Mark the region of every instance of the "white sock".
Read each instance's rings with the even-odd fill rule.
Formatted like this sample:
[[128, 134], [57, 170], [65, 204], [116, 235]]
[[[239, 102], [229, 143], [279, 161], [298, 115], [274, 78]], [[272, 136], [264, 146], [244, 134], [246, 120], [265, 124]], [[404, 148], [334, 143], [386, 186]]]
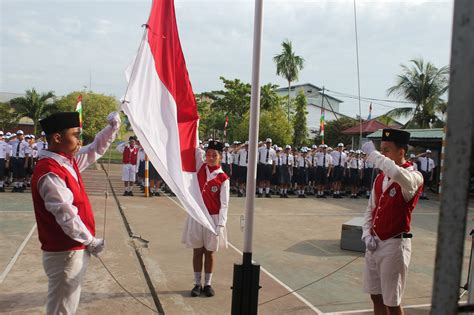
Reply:
[[285, 187], [284, 192], [284, 194], [287, 194], [287, 189]]
[[4, 182], [2, 181], [0, 181], [0, 188], [4, 186]]
[[283, 190], [284, 191], [281, 187], [280, 189], [280, 194], [283, 194]]
[[270, 189], [268, 186], [265, 190], [267, 195], [269, 194], [270, 190]]
[[259, 194], [263, 194], [263, 188], [258, 188]]
[[201, 285], [201, 272], [194, 272], [195, 285]]
[[212, 273], [205, 273], [205, 284], [203, 285], [207, 286], [209, 285], [210, 287], [212, 278]]

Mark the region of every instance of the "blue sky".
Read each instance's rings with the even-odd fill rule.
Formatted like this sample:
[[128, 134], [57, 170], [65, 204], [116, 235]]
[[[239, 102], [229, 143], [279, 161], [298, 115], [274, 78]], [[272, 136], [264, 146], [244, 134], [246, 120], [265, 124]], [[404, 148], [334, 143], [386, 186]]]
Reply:
[[[54, 90], [58, 96], [76, 90], [89, 89], [90, 76], [93, 91], [121, 97], [126, 89], [124, 71], [136, 53], [152, 1], [48, 1], [0, 0], [0, 92], [20, 92], [33, 87], [40, 91]], [[286, 87], [286, 81], [276, 75], [272, 57], [280, 52], [281, 42], [286, 39], [292, 40], [295, 51], [307, 61], [298, 83], [310, 82], [330, 90], [356, 95], [357, 88], [353, 4], [353, 0], [313, 1], [290, 1], [264, 0], [264, 29], [262, 51], [262, 84], [270, 82]], [[386, 89], [393, 84], [402, 64], [413, 58], [422, 57], [440, 67], [449, 64], [453, 1], [391, 1], [385, 0], [363, 1], [357, 0], [361, 89], [362, 96], [386, 99]], [[254, 1], [239, 1], [175, 0], [180, 37], [194, 91], [198, 92], [222, 89], [220, 75], [229, 79], [238, 78], [248, 83], [251, 79], [251, 68]], [[354, 116], [358, 111], [357, 100], [333, 95], [344, 100], [339, 111]], [[377, 103], [373, 106], [373, 115], [379, 115], [391, 108]], [[367, 116], [369, 104], [362, 102], [362, 115]], [[395, 102], [386, 105], [398, 106]]]

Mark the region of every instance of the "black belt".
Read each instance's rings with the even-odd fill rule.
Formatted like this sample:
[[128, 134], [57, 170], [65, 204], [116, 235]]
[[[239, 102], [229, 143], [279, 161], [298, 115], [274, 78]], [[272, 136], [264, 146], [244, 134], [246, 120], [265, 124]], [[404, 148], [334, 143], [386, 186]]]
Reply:
[[413, 236], [413, 234], [411, 233], [402, 233], [398, 235], [393, 237], [394, 238], [412, 238]]

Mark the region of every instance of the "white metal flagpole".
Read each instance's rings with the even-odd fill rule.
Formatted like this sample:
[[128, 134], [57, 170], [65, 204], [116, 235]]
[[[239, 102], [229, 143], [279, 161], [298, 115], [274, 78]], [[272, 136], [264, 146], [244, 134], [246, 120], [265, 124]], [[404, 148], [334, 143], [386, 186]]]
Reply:
[[260, 101], [260, 79], [261, 49], [263, 22], [263, 0], [255, 0], [254, 27], [253, 52], [250, 114], [249, 129], [249, 156], [247, 170], [247, 183], [245, 209], [244, 245], [243, 252], [243, 265], [235, 265], [234, 272], [234, 276], [232, 302], [232, 314], [257, 314], [260, 266], [256, 265], [252, 265], [252, 247], [256, 183], [257, 149], [259, 129]]

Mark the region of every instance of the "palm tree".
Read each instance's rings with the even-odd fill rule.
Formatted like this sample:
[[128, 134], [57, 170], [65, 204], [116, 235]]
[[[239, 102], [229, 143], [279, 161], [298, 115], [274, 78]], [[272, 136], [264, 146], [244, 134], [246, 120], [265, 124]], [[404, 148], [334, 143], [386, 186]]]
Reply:
[[449, 67], [445, 66], [439, 69], [430, 62], [425, 63], [421, 58], [410, 60], [412, 64], [411, 67], [401, 64], [402, 74], [398, 74], [396, 84], [387, 90], [387, 95], [396, 94], [402, 97], [406, 100], [415, 104], [415, 107], [407, 107], [397, 108], [387, 113], [386, 116], [396, 119], [402, 117], [410, 117], [409, 121], [406, 123], [405, 128], [430, 128], [434, 126], [439, 126], [443, 124], [442, 120], [437, 115], [446, 111], [446, 101], [441, 98], [447, 92], [449, 85]]
[[298, 80], [299, 71], [303, 69], [304, 65], [304, 60], [302, 57], [295, 55], [295, 52], [293, 51], [292, 44], [289, 40], [285, 40], [282, 44], [282, 50], [281, 54], [276, 55], [272, 58], [277, 67], [276, 74], [281, 76], [288, 81], [288, 121], [290, 121], [290, 92], [291, 82]]
[[46, 93], [38, 94], [34, 88], [30, 90], [27, 90], [24, 97], [13, 98], [10, 102], [11, 106], [14, 108], [20, 118], [25, 117], [32, 119], [34, 127], [34, 133], [37, 134], [37, 128], [39, 120], [43, 118], [51, 113], [55, 112], [57, 109], [54, 103], [53, 98], [55, 97], [54, 92], [50, 91]]

